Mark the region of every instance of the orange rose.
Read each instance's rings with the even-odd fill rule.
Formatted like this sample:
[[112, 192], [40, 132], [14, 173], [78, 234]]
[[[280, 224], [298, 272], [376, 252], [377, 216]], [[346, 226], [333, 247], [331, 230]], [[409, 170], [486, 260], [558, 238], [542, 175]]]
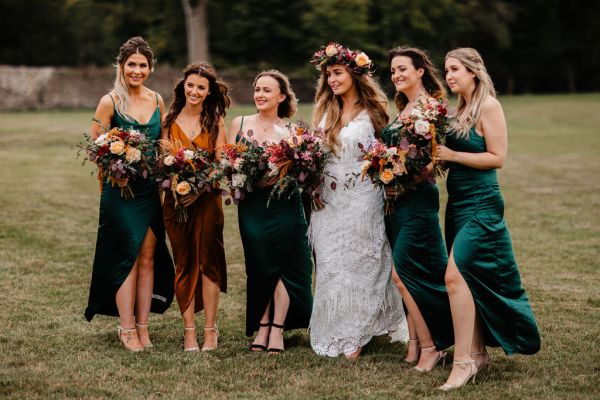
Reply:
[[392, 170], [388, 168], [385, 168], [380, 175], [380, 180], [385, 184], [387, 184], [391, 182], [394, 178], [394, 174]]

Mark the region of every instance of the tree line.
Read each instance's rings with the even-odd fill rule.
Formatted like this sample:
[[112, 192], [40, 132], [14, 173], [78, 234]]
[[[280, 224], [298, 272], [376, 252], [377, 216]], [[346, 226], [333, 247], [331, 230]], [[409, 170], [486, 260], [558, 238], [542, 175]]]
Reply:
[[[208, 34], [210, 60], [217, 68], [244, 73], [275, 67], [294, 76], [310, 78], [315, 74], [307, 60], [319, 46], [333, 40], [367, 52], [374, 61], [380, 75], [387, 77], [387, 50], [398, 45], [410, 45], [427, 49], [440, 67], [446, 50], [461, 46], [475, 47], [480, 51], [500, 93], [600, 91], [600, 3], [577, 0], [246, 0], [203, 0], [207, 3], [205, 28]], [[185, 2], [195, 6], [199, 0], [3, 0], [0, 5], [0, 65], [67, 66], [104, 65], [112, 63], [121, 43], [133, 35], [144, 35], [155, 51], [158, 63], [182, 66], [187, 63], [188, 43], [186, 36]]]

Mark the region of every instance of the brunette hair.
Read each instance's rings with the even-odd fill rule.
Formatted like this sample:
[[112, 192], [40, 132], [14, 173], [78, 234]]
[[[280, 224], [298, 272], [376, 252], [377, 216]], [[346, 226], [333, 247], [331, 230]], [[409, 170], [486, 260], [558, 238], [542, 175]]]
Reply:
[[481, 107], [487, 96], [497, 97], [494, 86], [481, 57], [478, 51], [472, 48], [457, 48], [447, 53], [445, 59], [454, 58], [464, 65], [466, 69], [474, 74], [475, 88], [468, 104], [462, 95], [458, 93], [458, 103], [456, 116], [450, 120], [450, 129], [456, 132], [456, 137], [467, 137], [470, 129], [476, 124], [480, 117], [481, 113]]
[[231, 105], [231, 101], [227, 94], [229, 89], [227, 84], [219, 79], [215, 70], [212, 66], [204, 62], [201, 62], [189, 65], [183, 69], [182, 76], [175, 86], [173, 101], [165, 118], [164, 127], [170, 127], [174, 122], [186, 103], [186, 99], [184, 89], [185, 82], [190, 75], [196, 74], [207, 79], [209, 83], [209, 93], [202, 103], [202, 111], [199, 118], [201, 127], [208, 132], [212, 144], [214, 145], [218, 135], [220, 118], [225, 117], [227, 108]]
[[[443, 82], [436, 67], [433, 64], [426, 51], [418, 48], [404, 46], [400, 46], [389, 51], [388, 56], [388, 60], [391, 66], [392, 61], [395, 57], [402, 56], [410, 58], [415, 69], [423, 69], [423, 74], [421, 78], [422, 83], [429, 96], [439, 99], [447, 95]], [[401, 112], [406, 106], [408, 102], [407, 96], [403, 93], [398, 91], [395, 95], [394, 100], [397, 109]]]
[[118, 112], [126, 119], [133, 122], [133, 118], [128, 114], [129, 98], [129, 92], [128, 85], [124, 76], [124, 64], [131, 55], [136, 54], [140, 54], [146, 57], [151, 72], [153, 71], [154, 63], [154, 55], [152, 50], [144, 39], [140, 35], [129, 39], [121, 45], [116, 61], [116, 76], [113, 90], [119, 101], [115, 106]]
[[278, 82], [281, 93], [285, 95], [285, 99], [278, 105], [277, 114], [279, 118], [289, 118], [295, 115], [297, 108], [297, 99], [289, 81], [288, 77], [279, 71], [274, 69], [263, 71], [256, 75], [253, 84], [254, 88], [259, 78], [266, 76], [272, 77], [274, 79]]

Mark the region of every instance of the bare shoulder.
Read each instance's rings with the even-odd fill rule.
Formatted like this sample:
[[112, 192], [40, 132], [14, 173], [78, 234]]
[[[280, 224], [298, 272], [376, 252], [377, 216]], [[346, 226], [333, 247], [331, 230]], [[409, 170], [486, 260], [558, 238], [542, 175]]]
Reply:
[[223, 117], [221, 117], [223, 116], [219, 117], [219, 119], [217, 123], [218, 126], [225, 126], [225, 121]]
[[502, 113], [502, 107], [500, 103], [496, 98], [491, 96], [487, 96], [487, 97], [483, 102], [481, 106], [481, 109], [482, 115], [487, 115], [491, 114]]
[[111, 99], [111, 94], [104, 94], [106, 95], [102, 96], [100, 100], [98, 105], [98, 109], [112, 109], [113, 107], [113, 99], [115, 98], [114, 94], [112, 98]]

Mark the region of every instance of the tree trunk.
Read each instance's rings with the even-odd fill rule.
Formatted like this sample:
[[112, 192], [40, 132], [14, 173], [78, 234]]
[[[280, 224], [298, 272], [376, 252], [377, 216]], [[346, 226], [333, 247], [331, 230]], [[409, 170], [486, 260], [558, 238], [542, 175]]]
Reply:
[[182, 0], [182, 3], [185, 16], [187, 42], [188, 62], [193, 63], [199, 61], [204, 61], [209, 62], [209, 52], [207, 15], [207, 4], [208, 0]]

